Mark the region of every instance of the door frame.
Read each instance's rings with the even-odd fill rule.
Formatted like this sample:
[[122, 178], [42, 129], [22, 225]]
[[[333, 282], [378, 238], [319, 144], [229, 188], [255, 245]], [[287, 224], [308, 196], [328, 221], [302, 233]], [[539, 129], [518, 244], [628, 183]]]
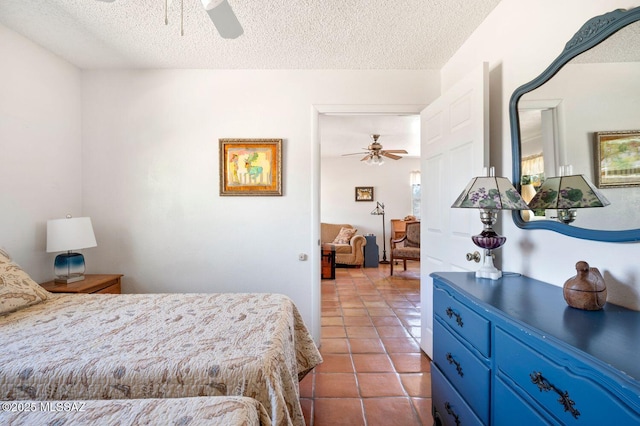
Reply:
[[309, 328], [315, 341], [319, 346], [321, 335], [321, 291], [320, 268], [320, 221], [321, 205], [320, 194], [321, 170], [319, 122], [319, 114], [369, 115], [418, 115], [428, 104], [311, 104], [311, 140], [312, 144], [311, 157], [312, 178], [311, 183], [312, 190], [311, 209], [311, 224], [310, 259], [312, 263], [310, 270], [312, 286], [312, 298], [311, 302], [312, 312], [312, 323]]
[[[552, 137], [544, 141], [542, 149], [545, 160], [545, 169], [544, 171], [547, 176], [553, 176], [557, 171], [557, 166], [564, 164], [567, 157], [564, 141], [564, 129], [562, 124], [564, 115], [563, 108], [563, 103], [561, 99], [525, 100], [519, 100], [518, 110], [536, 110], [542, 113], [548, 112], [550, 123], [545, 123], [551, 128], [547, 129]], [[543, 121], [542, 126], [546, 125]]]

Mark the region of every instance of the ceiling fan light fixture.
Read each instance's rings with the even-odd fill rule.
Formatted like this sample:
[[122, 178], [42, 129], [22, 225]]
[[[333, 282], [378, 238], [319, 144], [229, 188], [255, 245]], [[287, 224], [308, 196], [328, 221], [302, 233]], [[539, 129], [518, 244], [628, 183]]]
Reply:
[[201, 0], [202, 4], [217, 30], [222, 38], [230, 39], [234, 39], [245, 33], [241, 25], [227, 0]]
[[379, 134], [371, 134], [370, 136], [373, 142], [365, 148], [368, 151], [358, 153], [342, 154], [346, 156], [366, 154], [360, 161], [364, 162], [368, 165], [381, 165], [385, 163], [385, 157], [395, 160], [401, 159], [402, 157], [395, 154], [407, 154], [407, 151], [403, 149], [399, 150], [398, 149], [390, 150], [384, 150], [382, 145], [378, 142]]
[[367, 160], [367, 164], [372, 165], [377, 165], [379, 166], [383, 164], [384, 162], [383, 158], [378, 155], [373, 154], [369, 160]]

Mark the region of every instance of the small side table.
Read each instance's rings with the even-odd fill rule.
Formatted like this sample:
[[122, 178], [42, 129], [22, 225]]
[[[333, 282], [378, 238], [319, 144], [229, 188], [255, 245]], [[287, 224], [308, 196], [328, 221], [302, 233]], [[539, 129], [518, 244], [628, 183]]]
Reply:
[[373, 267], [378, 267], [379, 259], [379, 248], [377, 244], [376, 237], [375, 235], [365, 235], [366, 243], [364, 247], [364, 268]]
[[326, 243], [321, 246], [321, 279], [335, 279], [335, 245]]
[[48, 291], [55, 293], [84, 293], [117, 294], [121, 294], [121, 274], [85, 274], [85, 279], [81, 281], [66, 284], [64, 283], [56, 283], [54, 280], [39, 284]]

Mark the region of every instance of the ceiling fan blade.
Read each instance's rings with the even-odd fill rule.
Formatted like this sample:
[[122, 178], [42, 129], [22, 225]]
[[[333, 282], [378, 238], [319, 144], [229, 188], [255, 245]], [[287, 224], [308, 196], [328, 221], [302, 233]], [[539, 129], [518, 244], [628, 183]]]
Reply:
[[392, 154], [387, 151], [382, 151], [381, 154], [382, 155], [389, 158], [396, 160], [400, 159], [403, 157], [393, 154]]
[[342, 154], [342, 156], [349, 156], [354, 155], [369, 154], [366, 152], [359, 152], [357, 153], [352, 153], [346, 154]]
[[235, 39], [244, 33], [243, 29], [227, 0], [201, 0], [202, 4], [219, 33], [222, 38]]
[[409, 153], [405, 150], [384, 150], [384, 152], [390, 153], [407, 154]]
[[365, 161], [371, 158], [372, 158], [372, 154], [369, 154], [367, 155], [360, 160], [361, 161]]

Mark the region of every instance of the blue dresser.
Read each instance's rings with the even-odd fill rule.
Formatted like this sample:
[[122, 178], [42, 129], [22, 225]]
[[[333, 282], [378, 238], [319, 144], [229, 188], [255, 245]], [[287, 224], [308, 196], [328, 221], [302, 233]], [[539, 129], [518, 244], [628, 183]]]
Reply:
[[632, 425], [640, 424], [640, 313], [607, 303], [602, 311], [584, 311], [568, 307], [563, 299], [562, 288], [515, 274], [507, 274], [500, 280], [475, 279], [475, 273], [443, 272], [431, 274], [434, 280], [434, 354], [432, 366], [432, 394], [434, 421], [436, 425]]

